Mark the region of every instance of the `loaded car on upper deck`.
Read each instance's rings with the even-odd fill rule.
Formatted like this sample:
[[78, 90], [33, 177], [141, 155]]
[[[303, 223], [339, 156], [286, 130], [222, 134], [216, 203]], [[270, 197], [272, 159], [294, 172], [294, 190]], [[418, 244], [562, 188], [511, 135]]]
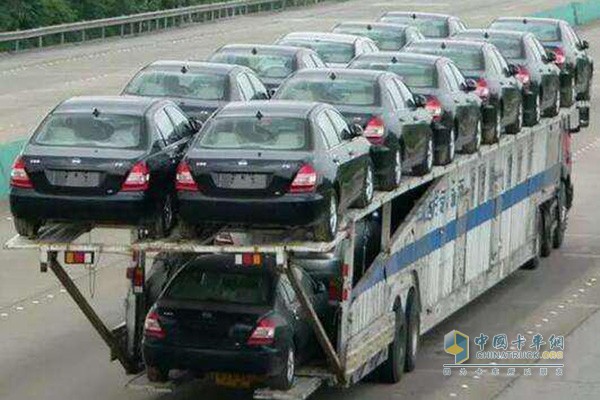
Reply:
[[514, 134], [520, 131], [523, 117], [522, 106], [521, 83], [514, 77], [519, 70], [513, 65], [509, 65], [504, 58], [493, 44], [484, 42], [451, 40], [428, 40], [412, 43], [403, 50], [407, 52], [444, 56], [452, 60], [465, 77], [476, 81], [476, 87], [474, 93], [478, 95], [482, 102], [483, 130], [483, 138], [486, 143], [495, 143], [503, 132]]
[[326, 32], [293, 32], [282, 37], [276, 41], [277, 45], [295, 46], [309, 48], [317, 52], [328, 67], [345, 67], [354, 57], [364, 53], [375, 52], [379, 50], [375, 42], [367, 37], [354, 35]]
[[426, 97], [425, 109], [431, 113], [435, 122], [440, 123], [450, 131], [449, 144], [453, 146], [437, 156], [443, 158], [443, 164], [452, 161], [455, 149], [460, 152], [471, 153], [477, 151], [482, 140], [481, 101], [479, 97], [473, 93], [475, 89], [475, 82], [471, 80], [466, 80], [454, 63], [449, 59], [444, 57], [421, 54], [413, 54], [405, 52], [380, 52], [356, 57], [348, 68], [355, 69], [383, 70], [395, 73], [414, 94], [421, 95]]
[[453, 37], [460, 40], [478, 40], [490, 42], [495, 45], [508, 62], [517, 66], [518, 71], [515, 77], [521, 82], [523, 89], [524, 124], [529, 127], [538, 123], [542, 116], [549, 117], [557, 115], [560, 110], [560, 81], [559, 77], [560, 71], [552, 62], [553, 57], [547, 55], [543, 46], [532, 33], [513, 31], [503, 31], [479, 29], [469, 29], [459, 33]]
[[230, 44], [222, 47], [215, 51], [209, 60], [210, 62], [242, 65], [251, 69], [255, 72], [272, 94], [277, 89], [283, 80], [296, 71], [303, 69], [322, 68], [325, 64], [316, 52], [310, 49], [300, 47], [252, 44]]
[[417, 27], [413, 26], [400, 24], [379, 22], [356, 22], [350, 21], [338, 23], [332, 30], [335, 33], [349, 34], [363, 36], [367, 37], [373, 40], [381, 51], [394, 51], [399, 50], [406, 45], [411, 42], [425, 39]]
[[178, 169], [176, 184], [183, 232], [191, 237], [198, 226], [220, 223], [254, 227], [308, 227], [318, 240], [331, 240], [337, 232], [340, 214], [352, 206], [365, 207], [373, 199], [374, 185], [373, 169], [369, 153], [370, 144], [362, 135], [362, 129], [346, 123], [337, 110], [329, 105], [318, 103], [278, 101], [230, 103], [206, 123], [197, 139], [193, 142]]
[[156, 61], [145, 67], [135, 75], [125, 88], [122, 94], [149, 97], [164, 98], [169, 99], [177, 103], [179, 107], [189, 115], [201, 121], [205, 121], [212, 113], [229, 102], [236, 101], [245, 101], [270, 98], [267, 90], [257, 75], [250, 69], [242, 66], [192, 61]]
[[391, 23], [411, 25], [417, 27], [426, 38], [446, 38], [451, 36], [462, 30], [466, 29], [466, 25], [457, 17], [445, 14], [415, 12], [391, 11], [383, 14], [377, 21]]
[[495, 20], [490, 24], [489, 29], [525, 31], [533, 33], [542, 44], [547, 51], [554, 53], [554, 63], [561, 69], [561, 107], [569, 107], [577, 100], [590, 100], [591, 84], [593, 73], [593, 58], [586, 52], [590, 45], [586, 40], [582, 40], [571, 26], [566, 21], [555, 19], [520, 17], [503, 17]]
[[78, 97], [62, 102], [42, 122], [15, 161], [11, 174], [10, 206], [17, 232], [26, 237], [34, 237], [46, 222], [59, 222], [122, 225], [131, 225], [144, 228], [151, 237], [162, 237], [168, 233], [174, 222], [175, 172], [187, 143], [199, 128], [194, 120], [190, 120], [172, 101], [152, 98], [121, 96], [107, 97]]

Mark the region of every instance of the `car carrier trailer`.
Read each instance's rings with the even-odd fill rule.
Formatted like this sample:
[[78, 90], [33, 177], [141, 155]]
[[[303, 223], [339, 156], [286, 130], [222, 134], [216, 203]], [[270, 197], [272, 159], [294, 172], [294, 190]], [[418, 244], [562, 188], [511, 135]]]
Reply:
[[[39, 252], [42, 273], [51, 269], [110, 349], [112, 359], [120, 362], [128, 374], [139, 374], [128, 385], [162, 392], [175, 390], [180, 380], [157, 384], [146, 381], [140, 355], [144, 319], [149, 305], [144, 301], [147, 254], [174, 253], [261, 253], [274, 255], [279, 272], [288, 276], [322, 348], [326, 363], [319, 367], [299, 368], [294, 388], [284, 392], [258, 388], [253, 395], [258, 399], [305, 399], [324, 384], [348, 387], [377, 369], [379, 377], [388, 382], [399, 380], [403, 370], [414, 369], [419, 336], [426, 332], [522, 266], [537, 267], [540, 256], [547, 256], [552, 247], [560, 247], [566, 226], [569, 192], [572, 198], [570, 171], [570, 134], [580, 129], [579, 109], [588, 110], [588, 104], [580, 104], [515, 135], [504, 135], [498, 144], [482, 147], [477, 154], [459, 156], [450, 165], [433, 168], [432, 172], [422, 177], [404, 177], [400, 186], [392, 192], [377, 192], [371, 205], [362, 209], [352, 209], [343, 216], [343, 227], [332, 242], [322, 243], [285, 238], [262, 240], [246, 245], [214, 245], [215, 230], [196, 240], [181, 240], [174, 237], [156, 241], [140, 240], [133, 231], [130, 243], [92, 242], [84, 239], [89, 226], [59, 225], [49, 227], [34, 241], [16, 235], [5, 244], [6, 249], [31, 249]], [[132, 257], [128, 273], [130, 287], [126, 303], [126, 322], [114, 329], [109, 329], [80, 292], [59, 261], [60, 254], [70, 263], [87, 263], [102, 253], [126, 254]], [[341, 250], [342, 260], [339, 276], [341, 287], [337, 310], [337, 334], [334, 342], [327, 334], [291, 268], [296, 253], [328, 253]], [[364, 271], [354, 269], [355, 224], [378, 211], [382, 219], [380, 251], [372, 264]]]

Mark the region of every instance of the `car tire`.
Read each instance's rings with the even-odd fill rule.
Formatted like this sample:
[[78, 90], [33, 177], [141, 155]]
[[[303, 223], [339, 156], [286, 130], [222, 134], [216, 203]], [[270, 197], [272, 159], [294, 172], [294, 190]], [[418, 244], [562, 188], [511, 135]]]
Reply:
[[442, 151], [435, 161], [435, 165], [448, 165], [454, 160], [456, 152], [456, 131], [455, 126], [449, 130], [448, 145], [444, 147]]
[[[471, 141], [467, 144], [465, 145], [464, 149], [466, 153], [471, 154], [476, 153], [480, 149], [483, 139], [483, 129], [481, 121], [477, 124], [477, 125], [475, 134]], [[493, 136], [497, 136], [496, 130]]]
[[29, 239], [35, 239], [38, 235], [39, 230], [41, 227], [41, 222], [37, 221], [20, 218], [14, 217], [13, 221], [15, 229], [18, 234]]
[[555, 215], [556, 221], [555, 228], [552, 237], [552, 244], [553, 248], [557, 249], [561, 247], [564, 241], [564, 237], [566, 229], [567, 223], [567, 213], [568, 211], [566, 201], [566, 184], [562, 181], [560, 187], [557, 198], [556, 217]]
[[395, 189], [400, 185], [402, 176], [402, 159], [401, 150], [397, 149], [394, 155], [392, 168], [390, 170], [385, 176], [381, 184], [381, 190], [387, 191], [391, 191]]
[[560, 90], [557, 90], [556, 93], [553, 106], [552, 107], [546, 115], [548, 117], [555, 117], [555, 116], [559, 115], [560, 111], [561, 103], [561, 97]]
[[406, 320], [401, 306], [399, 303], [396, 307], [396, 328], [393, 342], [388, 345], [388, 357], [386, 361], [378, 367], [377, 372], [379, 381], [383, 383], [394, 384], [399, 382], [403, 375], [406, 361], [407, 331]]
[[271, 389], [282, 390], [289, 390], [293, 386], [295, 379], [296, 360], [294, 347], [293, 345], [289, 345], [286, 352], [287, 353], [286, 360], [284, 360], [284, 367], [280, 373], [270, 379], [269, 385]]
[[369, 162], [366, 169], [361, 193], [359, 197], [355, 203], [356, 207], [361, 208], [367, 207], [371, 202], [373, 198], [374, 192], [374, 178], [373, 167], [371, 163]]
[[324, 219], [315, 226], [314, 231], [314, 236], [317, 241], [321, 241], [328, 242], [334, 239], [337, 233], [339, 225], [339, 205], [338, 198], [335, 192], [333, 190], [329, 197], [329, 205], [327, 214]]
[[173, 195], [167, 194], [160, 204], [153, 217], [149, 222], [146, 229], [148, 237], [152, 239], [159, 239], [168, 236], [173, 226], [174, 222]]
[[509, 134], [517, 134], [520, 132], [523, 125], [523, 118], [524, 114], [522, 104], [519, 108], [519, 109], [516, 121], [514, 121], [511, 125], [507, 126], [506, 131]]
[[433, 137], [430, 137], [427, 146], [426, 153], [422, 161], [418, 165], [414, 167], [413, 171], [415, 175], [421, 176], [425, 175], [430, 172], [433, 166], [434, 162], [434, 146]]
[[416, 367], [417, 358], [420, 334], [420, 322], [419, 303], [416, 291], [409, 299], [407, 305], [408, 309], [406, 318], [407, 322], [407, 342], [405, 364], [404, 369], [407, 373], [413, 371]]
[[542, 104], [543, 94], [540, 90], [538, 96], [536, 96], [536, 102], [534, 112], [534, 116], [533, 120], [528, 121], [527, 126], [530, 127], [534, 126], [540, 123], [542, 116]]
[[575, 82], [574, 77], [571, 77], [571, 81], [566, 96], [561, 96], [561, 107], [566, 108], [570, 107], [574, 104], [576, 100], [575, 87]]
[[148, 381], [157, 383], [164, 382], [168, 381], [169, 375], [169, 371], [163, 368], [158, 367], [154, 366], [146, 366], [146, 373], [148, 380]]

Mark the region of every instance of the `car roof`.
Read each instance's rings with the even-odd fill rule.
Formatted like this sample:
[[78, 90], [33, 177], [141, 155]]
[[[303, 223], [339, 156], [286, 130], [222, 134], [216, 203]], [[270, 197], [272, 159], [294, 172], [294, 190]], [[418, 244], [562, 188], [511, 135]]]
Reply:
[[500, 17], [491, 22], [499, 22], [508, 21], [517, 22], [521, 22], [525, 24], [530, 22], [537, 23], [551, 23], [557, 25], [559, 25], [563, 20], [549, 18], [527, 17]]
[[336, 33], [328, 32], [293, 32], [286, 35], [281, 38], [282, 40], [305, 39], [313, 40], [330, 41], [336, 42], [349, 43], [353, 44], [357, 39], [363, 38], [362, 36], [347, 34]]
[[258, 54], [262, 53], [269, 54], [277, 54], [294, 55], [300, 52], [307, 51], [308, 49], [300, 47], [289, 46], [281, 45], [273, 45], [251, 44], [230, 44], [222, 47], [218, 49], [216, 53], [223, 52], [229, 52], [227, 51], [236, 52], [249, 51], [256, 50]]
[[357, 59], [362, 60], [379, 60], [383, 61], [392, 62], [393, 57], [394, 58], [399, 61], [407, 61], [414, 62], [420, 64], [424, 64], [431, 65], [435, 64], [440, 61], [447, 60], [447, 58], [442, 56], [425, 54], [415, 53], [401, 52], [403, 51], [395, 52], [376, 52], [364, 54], [357, 57]]
[[149, 108], [158, 103], [165, 102], [166, 100], [157, 98], [137, 96], [81, 96], [74, 97], [64, 101], [55, 108], [53, 112], [67, 113], [90, 112], [97, 108], [99, 112], [113, 113], [143, 116]]
[[367, 70], [358, 69], [336, 68], [333, 69], [329, 68], [321, 68], [317, 69], [305, 69], [297, 71], [292, 77], [300, 77], [309, 79], [312, 77], [330, 77], [333, 73], [336, 77], [359, 78], [365, 78], [374, 81], [378, 80], [383, 75], [389, 75], [389, 71]]
[[408, 28], [415, 28], [410, 25], [406, 24], [386, 22], [381, 22], [359, 21], [348, 21], [342, 22], [337, 24], [334, 29], [338, 27], [349, 26], [368, 27], [370, 26], [375, 29], [394, 31], [403, 31]]
[[199, 61], [175, 60], [159, 60], [150, 64], [145, 68], [158, 69], [171, 69], [176, 68], [181, 69], [184, 67], [191, 71], [198, 71], [211, 72], [215, 74], [220, 74], [225, 75], [240, 68], [239, 65]]
[[[532, 35], [530, 32], [522, 31], [503, 30], [487, 29], [469, 29], [461, 31], [458, 35], [460, 40], [464, 40], [460, 36], [463, 34], [469, 34], [480, 35], [482, 39], [492, 39], [495, 37], [501, 37], [508, 38], [521, 39], [525, 36]], [[474, 36], [470, 36], [466, 39], [470, 39]], [[487, 33], [487, 37], [485, 36]]]
[[305, 118], [315, 109], [322, 106], [327, 106], [324, 103], [286, 100], [267, 100], [263, 101], [241, 102], [233, 102], [226, 105], [217, 114], [218, 117], [227, 116], [255, 116], [259, 111], [266, 116], [272, 115], [283, 116], [289, 116]]
[[389, 16], [408, 16], [414, 19], [420, 18], [425, 19], [448, 19], [453, 17], [452, 15], [439, 13], [416, 12], [404, 11], [390, 11], [383, 14], [382, 17]]
[[451, 38], [449, 39], [429, 39], [411, 43], [417, 46], [421, 44], [425, 44], [430, 48], [441, 47], [445, 45], [446, 47], [459, 48], [469, 48], [476, 47], [481, 48], [489, 46], [489, 44], [483, 41], [469, 40], [455, 40]]

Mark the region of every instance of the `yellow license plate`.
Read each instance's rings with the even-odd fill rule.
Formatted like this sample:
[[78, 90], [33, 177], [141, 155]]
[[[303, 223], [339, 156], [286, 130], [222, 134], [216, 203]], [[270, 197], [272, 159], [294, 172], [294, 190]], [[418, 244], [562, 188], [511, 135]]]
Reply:
[[214, 373], [214, 380], [216, 385], [233, 388], [249, 388], [260, 380], [259, 377], [251, 375], [247, 375], [231, 373]]

